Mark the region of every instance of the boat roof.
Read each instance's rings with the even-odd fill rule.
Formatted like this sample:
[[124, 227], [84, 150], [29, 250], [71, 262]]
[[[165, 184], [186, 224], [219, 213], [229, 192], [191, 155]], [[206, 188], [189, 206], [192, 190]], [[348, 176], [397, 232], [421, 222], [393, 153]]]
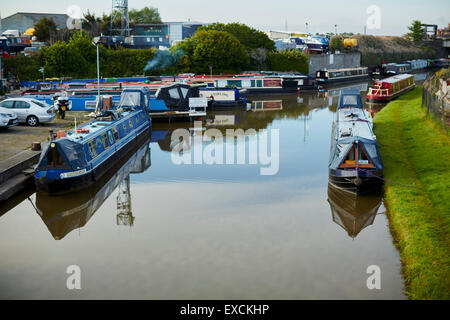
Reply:
[[367, 69], [367, 67], [355, 67], [353, 68], [349, 68], [333, 69], [324, 69], [325, 71], [334, 72], [348, 71], [353, 70], [360, 70]]
[[407, 79], [414, 76], [410, 74], [399, 74], [379, 81], [379, 82], [390, 83], [394, 83], [402, 80]]
[[73, 134], [69, 135], [67, 135], [66, 139], [76, 142], [80, 142], [81, 141], [88, 136], [93, 136], [98, 132], [112, 124], [115, 121], [109, 121], [97, 120], [99, 121], [95, 121], [89, 122], [77, 128], [78, 129], [85, 129], [89, 131], [81, 133], [76, 133], [74, 129]]
[[346, 108], [338, 110], [337, 121], [338, 128], [337, 137], [338, 140], [357, 137], [362, 138], [369, 140], [375, 140], [376, 138], [372, 130], [372, 126], [371, 122], [363, 109], [355, 108]]
[[337, 112], [337, 126], [338, 130], [337, 135], [338, 140], [345, 138], [359, 137], [374, 141], [376, 138], [372, 130], [372, 125], [363, 108], [361, 96], [359, 91], [355, 89], [345, 89], [341, 91], [339, 104]]

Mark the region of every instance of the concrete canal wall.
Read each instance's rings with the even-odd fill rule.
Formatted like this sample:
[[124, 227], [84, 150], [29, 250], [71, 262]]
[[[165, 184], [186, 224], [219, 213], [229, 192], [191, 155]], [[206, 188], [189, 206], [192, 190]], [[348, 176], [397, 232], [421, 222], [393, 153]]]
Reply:
[[12, 197], [16, 194], [34, 184], [33, 178], [34, 166], [38, 161], [41, 153], [41, 151], [26, 150], [12, 157], [0, 162], [0, 203], [4, 202]]
[[351, 53], [339, 53], [331, 54], [311, 55], [309, 62], [309, 75], [314, 77], [318, 70], [325, 69], [335, 69], [344, 68], [361, 67], [361, 54], [358, 52], [353, 52]]

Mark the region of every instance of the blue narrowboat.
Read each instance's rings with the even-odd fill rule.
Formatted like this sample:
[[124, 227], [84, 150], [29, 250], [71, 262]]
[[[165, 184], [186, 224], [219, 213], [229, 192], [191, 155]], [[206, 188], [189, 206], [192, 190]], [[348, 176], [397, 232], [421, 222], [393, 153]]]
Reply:
[[151, 120], [148, 114], [149, 89], [127, 89], [122, 92], [120, 104], [115, 109], [103, 110], [91, 121], [68, 132], [58, 139], [52, 139], [44, 149], [35, 170], [34, 176], [37, 189], [50, 194], [60, 194], [83, 189], [97, 181], [116, 163], [133, 150], [134, 146], [150, 137], [151, 133]]
[[369, 119], [364, 110], [360, 93], [356, 90], [347, 89], [341, 91], [340, 98], [335, 119], [333, 123], [332, 131], [329, 166], [329, 182], [336, 187], [357, 194], [365, 194], [380, 191], [382, 184], [383, 166], [377, 145], [376, 137], [373, 132], [372, 123]]

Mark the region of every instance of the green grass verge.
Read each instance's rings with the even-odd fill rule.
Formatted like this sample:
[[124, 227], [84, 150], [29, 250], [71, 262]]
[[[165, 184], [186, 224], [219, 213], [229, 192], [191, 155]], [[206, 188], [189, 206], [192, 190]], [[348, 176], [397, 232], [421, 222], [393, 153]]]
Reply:
[[432, 121], [426, 114], [426, 109], [421, 106], [422, 87], [419, 87], [389, 104], [375, 116], [374, 124], [380, 151], [384, 165], [385, 178], [389, 180], [407, 185], [415, 185], [413, 188], [390, 183], [385, 183], [385, 195], [391, 232], [399, 250], [402, 263], [405, 282], [405, 292], [409, 299], [450, 299], [450, 143], [450, 139], [440, 126]]

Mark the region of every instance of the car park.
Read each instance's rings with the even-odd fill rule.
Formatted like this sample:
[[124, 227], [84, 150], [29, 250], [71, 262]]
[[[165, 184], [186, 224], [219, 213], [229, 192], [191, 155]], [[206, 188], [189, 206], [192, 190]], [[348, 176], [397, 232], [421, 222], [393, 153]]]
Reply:
[[7, 113], [16, 113], [19, 123], [24, 123], [32, 127], [37, 126], [41, 123], [45, 123], [52, 122], [56, 115], [54, 112], [54, 107], [47, 104], [43, 102], [34, 99], [26, 98], [12, 98], [4, 100], [0, 104], [0, 110], [8, 110]]

